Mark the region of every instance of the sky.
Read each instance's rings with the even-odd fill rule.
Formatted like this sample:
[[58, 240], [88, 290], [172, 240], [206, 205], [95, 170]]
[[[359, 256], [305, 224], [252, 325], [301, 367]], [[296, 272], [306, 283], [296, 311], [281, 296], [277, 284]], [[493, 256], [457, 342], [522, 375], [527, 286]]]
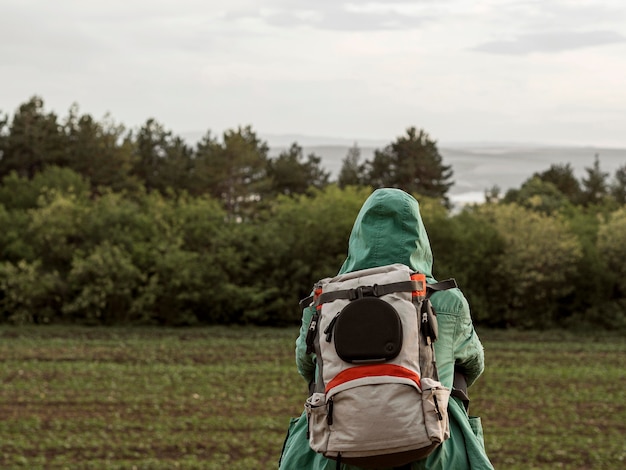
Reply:
[[75, 102], [81, 112], [101, 120], [108, 114], [117, 122], [136, 129], [152, 117], [178, 135], [210, 132], [219, 137], [224, 131], [248, 125], [261, 136], [293, 135], [348, 139], [357, 142], [392, 141], [412, 126], [423, 129], [442, 146], [466, 142], [505, 142], [615, 147], [626, 147], [626, 2], [622, 0], [420, 0], [405, 1], [275, 0], [0, 0], [0, 111], [10, 115], [35, 94], [44, 100], [45, 109], [64, 117]]

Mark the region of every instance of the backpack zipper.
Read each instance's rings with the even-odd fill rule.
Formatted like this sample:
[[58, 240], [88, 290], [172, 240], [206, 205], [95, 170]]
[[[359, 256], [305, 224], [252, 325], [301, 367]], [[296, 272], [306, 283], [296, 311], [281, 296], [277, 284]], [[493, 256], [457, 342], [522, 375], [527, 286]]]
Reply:
[[333, 409], [334, 405], [333, 398], [332, 396], [328, 401], [327, 423], [329, 426], [333, 424]]
[[339, 315], [342, 314], [340, 310], [333, 318], [325, 329], [324, 332], [326, 335], [326, 340], [327, 342], [331, 342], [334, 327]]
[[317, 328], [319, 319], [319, 313], [316, 311], [313, 315], [308, 329], [305, 342], [307, 346], [306, 353], [310, 354], [314, 352], [314, 340], [317, 332]]
[[434, 392], [432, 392], [433, 396], [434, 403], [435, 407], [435, 411], [439, 420], [443, 420], [443, 416], [439, 408], [437, 397]]

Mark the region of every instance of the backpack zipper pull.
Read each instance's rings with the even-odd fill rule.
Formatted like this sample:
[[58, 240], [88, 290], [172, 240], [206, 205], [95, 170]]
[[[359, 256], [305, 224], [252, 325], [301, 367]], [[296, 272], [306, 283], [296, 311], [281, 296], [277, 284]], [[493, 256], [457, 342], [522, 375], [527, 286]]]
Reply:
[[322, 293], [322, 289], [321, 285], [317, 284], [314, 286], [313, 303], [312, 305], [315, 309], [313, 314], [311, 320], [307, 333], [305, 342], [307, 346], [306, 353], [310, 354], [314, 352], [314, 340], [317, 333], [317, 329], [320, 313], [322, 306], [319, 302], [319, 298]]
[[[421, 331], [422, 331], [425, 337], [427, 345], [431, 345], [432, 341], [432, 330], [430, 322], [428, 316], [427, 305], [424, 303], [422, 305], [421, 327]], [[423, 302], [428, 302], [427, 300]]]
[[317, 326], [319, 318], [319, 313], [316, 311], [313, 315], [308, 329], [306, 337], [306, 342], [305, 340], [307, 346], [306, 353], [310, 354], [314, 352], [314, 339], [317, 332]]

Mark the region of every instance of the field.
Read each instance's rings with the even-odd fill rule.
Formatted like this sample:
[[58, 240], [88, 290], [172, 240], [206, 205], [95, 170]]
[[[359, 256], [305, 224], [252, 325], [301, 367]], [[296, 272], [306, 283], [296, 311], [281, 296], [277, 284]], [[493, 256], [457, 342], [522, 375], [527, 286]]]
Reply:
[[[68, 327], [12, 328], [0, 327], [0, 469], [231, 469], [275, 469], [290, 416], [299, 415], [306, 391], [292, 361], [296, 329], [227, 328], [219, 327], [192, 329], [107, 329]], [[472, 391], [472, 413], [482, 417], [488, 453], [497, 469], [626, 469], [626, 337], [607, 333], [589, 334], [480, 331], [486, 351], [487, 370]]]

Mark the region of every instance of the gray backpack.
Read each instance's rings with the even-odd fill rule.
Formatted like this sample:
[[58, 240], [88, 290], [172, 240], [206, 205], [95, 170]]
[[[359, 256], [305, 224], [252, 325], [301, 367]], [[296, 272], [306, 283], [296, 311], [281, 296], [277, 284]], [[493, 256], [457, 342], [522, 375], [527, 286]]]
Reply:
[[301, 305], [315, 307], [307, 337], [308, 352], [316, 354], [318, 377], [305, 404], [310, 448], [337, 462], [337, 469], [343, 463], [367, 468], [400, 466], [426, 457], [449, 436], [447, 408], [450, 391], [438, 381], [433, 343], [437, 338], [437, 321], [429, 299], [432, 292], [457, 287], [454, 279], [427, 286], [424, 274], [415, 273], [402, 263], [353, 272], [319, 281], [314, 288], [314, 295], [302, 301]]

